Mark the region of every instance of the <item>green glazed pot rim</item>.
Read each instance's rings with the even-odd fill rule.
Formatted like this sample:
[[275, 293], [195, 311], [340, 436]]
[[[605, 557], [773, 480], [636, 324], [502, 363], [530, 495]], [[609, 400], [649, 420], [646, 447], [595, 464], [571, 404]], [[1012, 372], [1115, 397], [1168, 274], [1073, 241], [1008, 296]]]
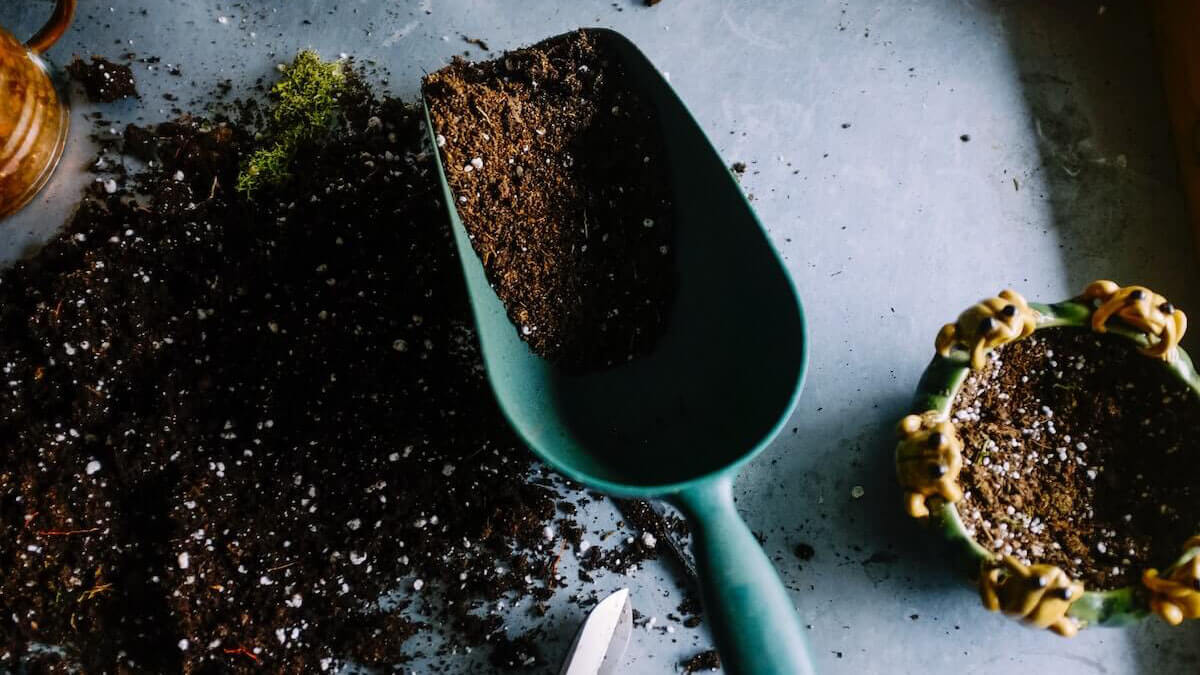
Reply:
[[[1076, 619], [1083, 626], [1094, 624], [1109, 626], [1125, 625], [1149, 615], [1148, 594], [1140, 584], [1105, 591], [1087, 590], [1070, 606], [1067, 615]], [[953, 402], [970, 371], [969, 354], [957, 346], [948, 356], [935, 355], [921, 377], [913, 403], [913, 414], [935, 411], [948, 420]], [[970, 559], [980, 563], [997, 558], [994, 554], [983, 547], [968, 532], [954, 503], [945, 502], [930, 511], [930, 519], [946, 538], [960, 544]], [[1077, 298], [1053, 304], [1029, 303], [1029, 307], [1037, 313], [1035, 333], [1039, 330], [1058, 327], [1090, 329], [1090, 321], [1094, 308]], [[1189, 356], [1182, 348], [1178, 348], [1178, 356], [1170, 362], [1147, 358], [1166, 367], [1200, 397], [1200, 378]], [[1107, 332], [1122, 336], [1140, 347], [1147, 347], [1151, 343], [1145, 335], [1116, 321], [1107, 324]], [[1183, 561], [1196, 552], [1188, 551], [1178, 560]]]

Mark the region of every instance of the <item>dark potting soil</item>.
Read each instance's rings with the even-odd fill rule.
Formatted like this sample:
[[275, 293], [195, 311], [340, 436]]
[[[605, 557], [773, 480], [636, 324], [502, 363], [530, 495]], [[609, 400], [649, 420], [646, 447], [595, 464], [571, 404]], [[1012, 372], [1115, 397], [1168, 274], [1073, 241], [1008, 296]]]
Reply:
[[1000, 348], [983, 371], [970, 374], [954, 403], [953, 414], [966, 450], [961, 481], [966, 495], [957, 507], [967, 528], [981, 545], [993, 552], [1011, 554], [1024, 561], [1055, 564], [1091, 589], [1110, 589], [1137, 583], [1144, 568], [1171, 564], [1186, 539], [1200, 531], [1200, 480], [1195, 469], [1200, 458], [1200, 400], [1161, 363], [1142, 355], [1124, 338], [1071, 328], [1042, 329], [1031, 337]]
[[721, 663], [718, 652], [712, 649], [700, 652], [680, 664], [684, 673], [694, 673], [708, 671], [716, 671], [720, 669]]
[[448, 179], [458, 200], [457, 208], [491, 282], [521, 337], [539, 354], [571, 372], [621, 364], [651, 351], [664, 326], [675, 283], [672, 244], [672, 209], [657, 118], [650, 106], [627, 87], [623, 68], [600, 39], [583, 31], [550, 39], [481, 64], [459, 60], [425, 78], [424, 85]]
[[[253, 130], [240, 123], [187, 118], [106, 137], [153, 165], [135, 173], [113, 147], [97, 165], [118, 169], [115, 193], [96, 182], [63, 232], [35, 255], [0, 274], [0, 438], [0, 569], [0, 671], [22, 662], [51, 670], [72, 664], [86, 672], [319, 672], [349, 661], [386, 668], [417, 654], [491, 644], [495, 667], [540, 665], [535, 633], [509, 637], [510, 612], [537, 612], [566, 579], [556, 571], [567, 537], [551, 527], [560, 493], [509, 431], [486, 386], [455, 255], [437, 194], [418, 109], [376, 98], [352, 77], [336, 136], [298, 151], [295, 179], [248, 202], [232, 191], [239, 167], [253, 145]], [[432, 617], [447, 643], [422, 642], [418, 616]], [[395, 611], [381, 611], [379, 597], [398, 588]], [[29, 651], [36, 643], [63, 646], [64, 654]]]
[[82, 84], [89, 99], [94, 102], [105, 103], [124, 98], [138, 96], [131, 67], [124, 64], [117, 64], [98, 56], [92, 56], [89, 64], [77, 56], [66, 68], [67, 73], [75, 80]]

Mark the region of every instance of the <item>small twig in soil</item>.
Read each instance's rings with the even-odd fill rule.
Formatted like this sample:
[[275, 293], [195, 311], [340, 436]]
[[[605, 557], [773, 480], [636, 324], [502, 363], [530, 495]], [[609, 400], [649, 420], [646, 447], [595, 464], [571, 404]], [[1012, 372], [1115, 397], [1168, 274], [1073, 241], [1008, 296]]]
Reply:
[[462, 35], [462, 39], [466, 42], [474, 45], [478, 47], [482, 50], [486, 52], [490, 50], [486, 42], [479, 38], [472, 38], [466, 35]]
[[99, 595], [112, 590], [112, 583], [105, 583], [96, 586], [93, 588], [83, 592], [77, 602], [84, 602], [90, 600]]
[[60, 530], [41, 530], [35, 531], [35, 534], [46, 536], [67, 536], [91, 533], [99, 531], [101, 528], [97, 527], [85, 529], [64, 531]]
[[260, 663], [260, 658], [244, 646], [240, 646], [230, 649], [223, 649], [224, 653], [228, 655], [240, 655], [245, 656], [251, 659], [256, 663]]
[[271, 568], [266, 571], [272, 572], [287, 568], [297, 563], [294, 561], [288, 563]]
[[561, 550], [560, 550], [549, 567], [549, 578], [553, 583], [557, 578], [557, 569], [562, 557], [563, 553], [566, 549], [565, 547]]
[[474, 109], [490, 124], [492, 124], [492, 122], [484, 110], [480, 106], [476, 104], [477, 105], [473, 105]]

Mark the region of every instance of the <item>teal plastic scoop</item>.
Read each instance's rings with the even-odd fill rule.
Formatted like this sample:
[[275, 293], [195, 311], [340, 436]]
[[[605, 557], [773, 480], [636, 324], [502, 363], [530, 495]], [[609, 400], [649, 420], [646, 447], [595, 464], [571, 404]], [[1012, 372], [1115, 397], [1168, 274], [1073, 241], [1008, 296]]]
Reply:
[[678, 284], [666, 331], [651, 354], [621, 366], [585, 375], [566, 375], [532, 352], [520, 338], [491, 286], [454, 207], [456, 203], [439, 156], [438, 171], [473, 309], [488, 378], [503, 411], [520, 436], [540, 458], [570, 478], [615, 496], [665, 498], [675, 503], [690, 520], [705, 606], [724, 667], [728, 673], [812, 673], [804, 632], [790, 598], [773, 567], [735, 508], [731, 487], [737, 470], [766, 447], [792, 412], [803, 382], [807, 353], [803, 310], [787, 273], [736, 181], [693, 117], [655, 67], [629, 40], [610, 30], [591, 28], [588, 32], [613, 49], [622, 62], [631, 87], [657, 109], [674, 198]]

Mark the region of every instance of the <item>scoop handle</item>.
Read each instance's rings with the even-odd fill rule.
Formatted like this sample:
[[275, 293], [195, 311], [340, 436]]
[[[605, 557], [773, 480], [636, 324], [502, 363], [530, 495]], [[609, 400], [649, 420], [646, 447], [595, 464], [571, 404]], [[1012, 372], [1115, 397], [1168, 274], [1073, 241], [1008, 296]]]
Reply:
[[731, 675], [809, 675], [814, 673], [803, 628], [789, 595], [773, 566], [752, 533], [737, 512], [732, 493], [733, 475], [725, 475], [688, 488], [677, 495], [674, 501], [689, 518], [693, 527], [693, 543], [705, 609], [725, 671]]
[[25, 45], [32, 51], [39, 54], [44, 52], [52, 46], [65, 32], [69, 26], [75, 10], [77, 0], [58, 0], [54, 12], [48, 21]]

